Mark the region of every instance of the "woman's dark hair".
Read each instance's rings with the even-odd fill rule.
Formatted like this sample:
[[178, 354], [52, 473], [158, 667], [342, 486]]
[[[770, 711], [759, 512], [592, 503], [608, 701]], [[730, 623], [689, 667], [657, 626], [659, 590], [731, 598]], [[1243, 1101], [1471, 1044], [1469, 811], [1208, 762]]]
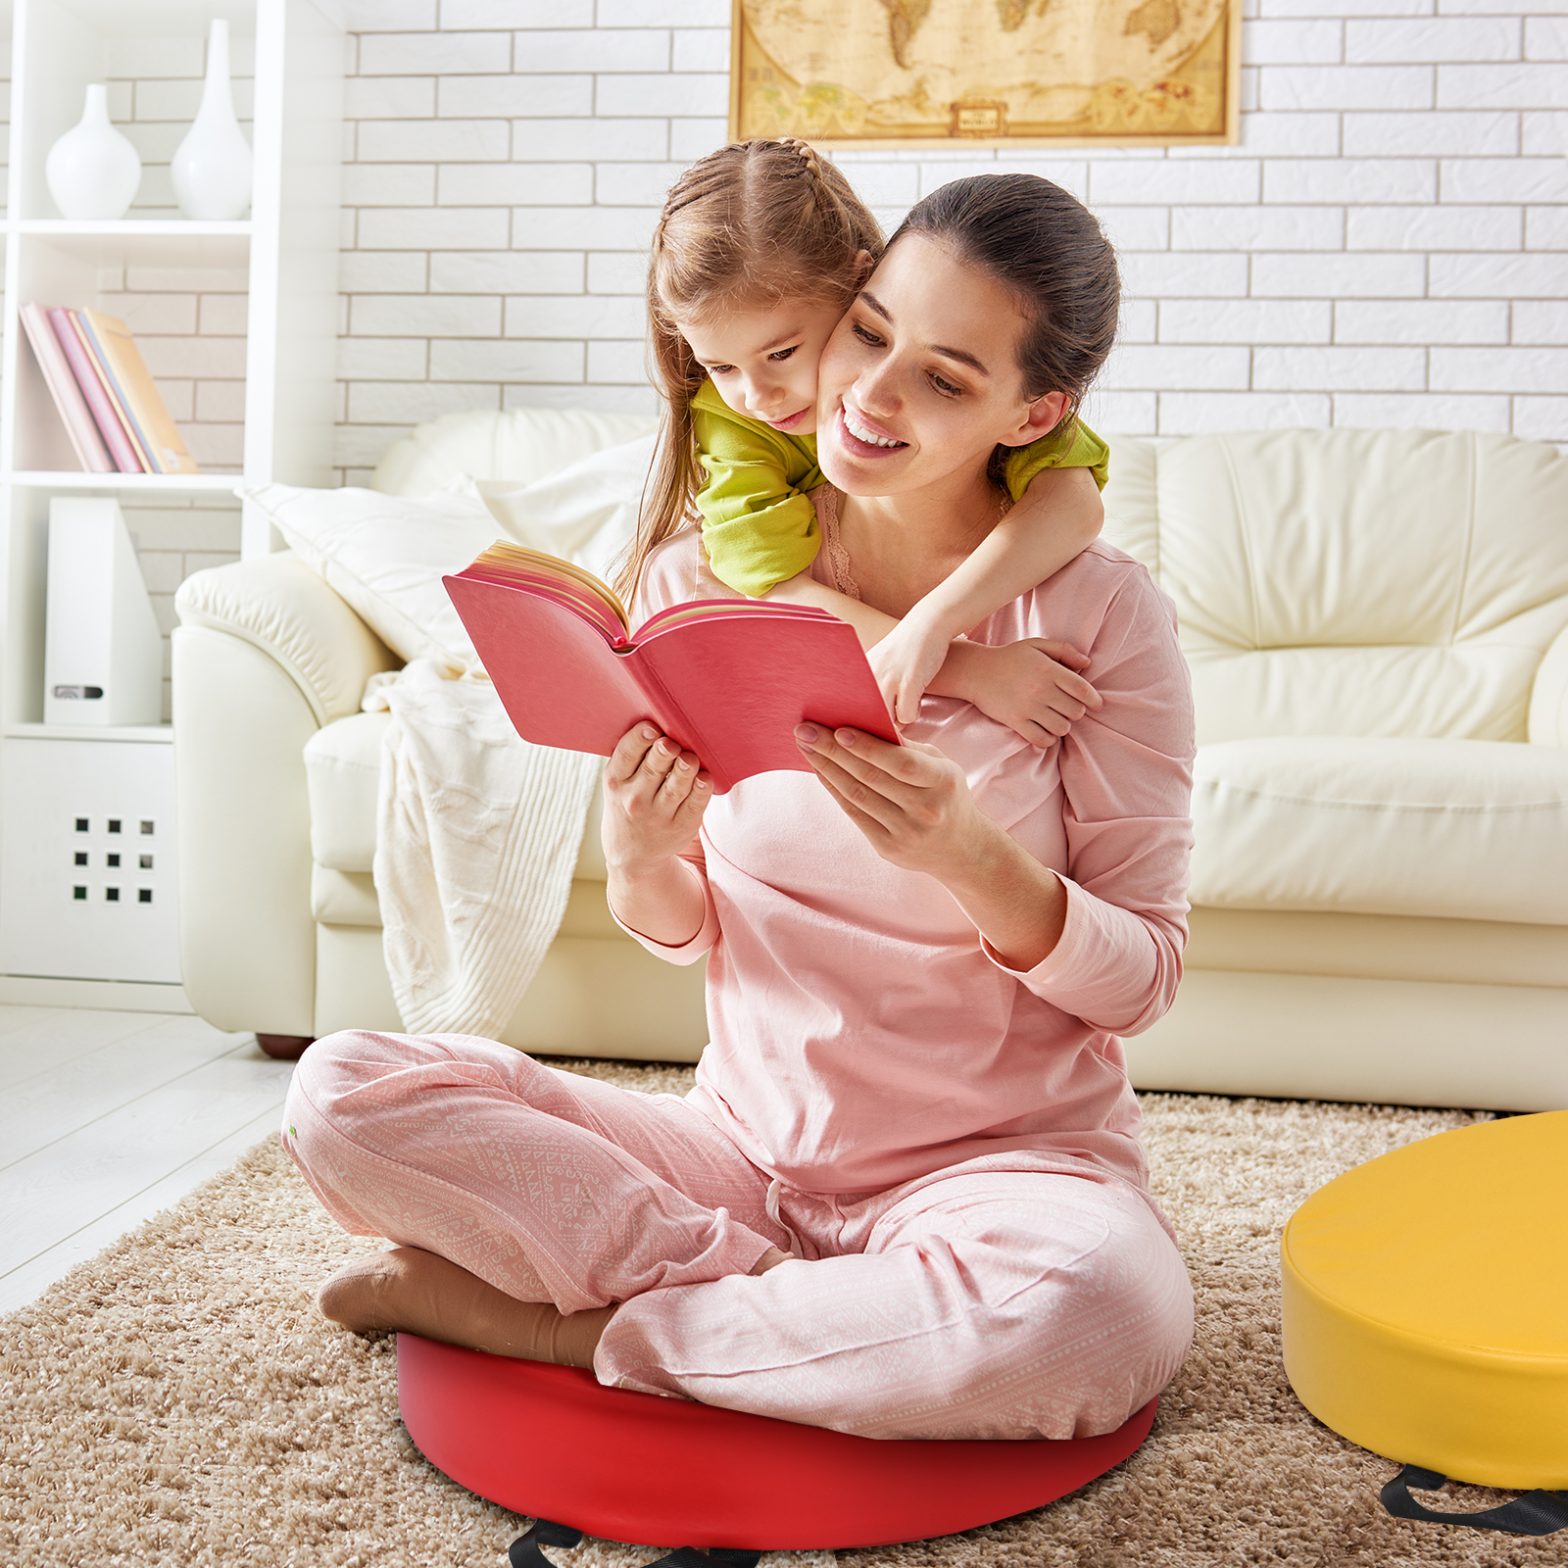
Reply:
[[1058, 391], [1069, 395], [1063, 426], [1076, 417], [1080, 403], [1110, 352], [1118, 325], [1120, 280], [1115, 251], [1092, 214], [1070, 193], [1042, 177], [1016, 172], [960, 178], [943, 185], [914, 206], [887, 244], [890, 250], [904, 234], [919, 234], [948, 246], [959, 259], [984, 267], [1016, 295], [1031, 326], [1019, 344], [1019, 361], [1026, 392], [1031, 398]]

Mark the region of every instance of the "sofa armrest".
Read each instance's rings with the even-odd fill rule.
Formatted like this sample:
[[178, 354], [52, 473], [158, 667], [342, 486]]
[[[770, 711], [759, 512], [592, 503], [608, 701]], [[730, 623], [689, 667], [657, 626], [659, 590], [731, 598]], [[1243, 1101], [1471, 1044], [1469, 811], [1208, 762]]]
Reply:
[[1564, 627], [1549, 645], [1538, 668], [1532, 689], [1527, 720], [1527, 740], [1535, 744], [1568, 748], [1568, 627]]
[[197, 1014], [222, 1029], [308, 1037], [315, 1035], [317, 930], [311, 907], [310, 819], [303, 750], [322, 726], [357, 710], [369, 676], [400, 663], [326, 583], [288, 551], [195, 573], [175, 595], [180, 621], [171, 634], [182, 983]]
[[179, 588], [174, 602], [181, 625], [216, 629], [249, 641], [275, 662], [300, 689], [319, 727], [357, 710], [371, 674], [400, 666], [402, 661], [376, 637], [345, 601], [318, 575], [291, 552], [283, 551], [193, 573]]

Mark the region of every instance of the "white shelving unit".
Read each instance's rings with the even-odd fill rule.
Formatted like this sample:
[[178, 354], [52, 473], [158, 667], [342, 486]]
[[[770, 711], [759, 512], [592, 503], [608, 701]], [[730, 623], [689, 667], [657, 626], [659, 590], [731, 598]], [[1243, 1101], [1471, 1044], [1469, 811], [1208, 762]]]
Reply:
[[[179, 987], [171, 725], [69, 726], [42, 723], [45, 580], [49, 502], [58, 495], [114, 495], [128, 508], [151, 505], [227, 507], [231, 520], [210, 549], [253, 555], [277, 546], [267, 522], [231, 498], [239, 484], [331, 483], [344, 20], [336, 0], [0, 0], [0, 32], [10, 37], [11, 117], [3, 236], [4, 304], [0, 314], [0, 1001], [189, 1010]], [[198, 360], [206, 340], [229, 361], [210, 390], [225, 422], [209, 431], [210, 459], [186, 430], [204, 472], [169, 476], [83, 473], [22, 330], [17, 310], [28, 301], [113, 309], [115, 297], [149, 289], [225, 296], [226, 336], [189, 331], [189, 350]], [[111, 118], [132, 137], [172, 128], [127, 126], [113, 104], [156, 95], [164, 60], [188, 63], [163, 74], [189, 76], [216, 17], [229, 21], [233, 76], [249, 75], [254, 182], [250, 215], [238, 221], [197, 222], [179, 216], [162, 170], [145, 150], [142, 192], [124, 220], [75, 222], [58, 217], [43, 177], [47, 150], [80, 117], [88, 83], [111, 83]], [[200, 364], [189, 397], [200, 414]]]

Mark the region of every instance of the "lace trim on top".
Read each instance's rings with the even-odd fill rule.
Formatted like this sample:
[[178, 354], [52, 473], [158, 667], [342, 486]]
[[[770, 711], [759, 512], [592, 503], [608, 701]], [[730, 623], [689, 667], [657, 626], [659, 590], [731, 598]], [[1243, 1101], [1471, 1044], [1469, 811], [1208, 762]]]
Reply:
[[[862, 599], [859, 586], [852, 573], [849, 554], [842, 544], [839, 533], [839, 493], [833, 485], [826, 482], [810, 493], [823, 531], [824, 545], [833, 588], [857, 600]], [[1013, 501], [1004, 492], [999, 501], [998, 514], [1003, 517], [1012, 509]]]
[[821, 522], [830, 575], [835, 589], [857, 600], [861, 597], [859, 587], [851, 572], [849, 557], [840, 540], [838, 525], [838, 491], [830, 484], [825, 484], [813, 491], [811, 496]]

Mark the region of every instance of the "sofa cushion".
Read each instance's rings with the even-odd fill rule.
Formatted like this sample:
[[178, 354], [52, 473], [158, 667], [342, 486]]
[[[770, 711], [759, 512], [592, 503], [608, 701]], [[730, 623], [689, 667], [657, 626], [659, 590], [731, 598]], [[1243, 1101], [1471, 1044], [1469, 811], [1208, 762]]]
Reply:
[[[311, 877], [311, 911], [316, 921], [328, 926], [381, 929], [383, 923], [377, 890], [370, 872], [344, 872], [314, 864]], [[558, 937], [622, 943], [626, 938], [609, 913], [604, 882], [578, 877], [570, 886]], [[1506, 929], [1516, 932], [1542, 932], [1542, 927], [1514, 927]], [[1473, 926], [1467, 929], [1501, 931], [1506, 928]]]
[[391, 715], [383, 710], [346, 716], [316, 731], [303, 748], [310, 813], [312, 858], [316, 865], [344, 872], [370, 872], [374, 856], [381, 740]]
[[1199, 744], [1266, 735], [1356, 735], [1524, 741], [1532, 682], [1546, 648], [1568, 622], [1568, 554], [1561, 520], [1568, 515], [1568, 457], [1547, 443], [1472, 432], [1334, 429], [1271, 431], [1116, 443], [1106, 493], [1106, 538], [1143, 561], [1176, 604], [1182, 645], [1192, 669]]
[[298, 556], [332, 587], [386, 646], [404, 660], [429, 658], [453, 675], [478, 664], [472, 645], [442, 582], [442, 575], [462, 570], [502, 532], [481, 496], [437, 492], [416, 500], [356, 487], [321, 489], [271, 484], [238, 492], [272, 522]]
[[535, 406], [502, 410], [468, 410], [446, 414], [419, 426], [389, 447], [374, 471], [374, 488], [392, 494], [417, 495], [442, 487], [461, 474], [527, 485], [605, 448], [650, 435], [658, 427], [656, 415], [592, 409]]
[[652, 434], [596, 452], [530, 483], [459, 476], [449, 488], [478, 496], [487, 506], [504, 535], [529, 548], [569, 560], [612, 583], [620, 561], [634, 537], [640, 499], [655, 452]]
[[[1568, 750], [1508, 743], [1321, 737], [1286, 737], [1216, 743], [1199, 749], [1195, 769], [1193, 807], [1195, 830], [1191, 898], [1194, 904], [1233, 909], [1282, 909], [1568, 924]], [[347, 717], [316, 731], [304, 751], [311, 816], [312, 855], [316, 865], [340, 872], [370, 873], [374, 858], [381, 738], [390, 715], [373, 711]], [[599, 830], [602, 795], [593, 793], [575, 879], [603, 883], [607, 878]]]
[[[378, 790], [382, 738], [391, 715], [383, 710], [350, 715], [313, 733], [303, 750], [310, 812], [312, 857], [316, 866], [343, 873], [368, 873], [372, 871], [376, 839]], [[600, 835], [601, 792], [593, 792], [575, 875], [577, 879], [604, 883], [607, 877]], [[320, 886], [334, 888], [331, 905], [339, 908], [343, 897], [350, 897], [336, 879], [326, 878]], [[359, 915], [335, 915], [333, 923], [369, 923], [362, 898]]]
[[1184, 963], [1188, 973], [1198, 969], [1245, 973], [1475, 986], [1559, 988], [1568, 972], [1568, 926], [1466, 919], [1371, 915], [1350, 912], [1226, 909], [1205, 905], [1193, 908]]
[[1522, 744], [1478, 741], [1309, 736], [1230, 741], [1199, 747], [1194, 773], [1194, 851], [1190, 900], [1195, 904], [1234, 908], [1335, 911], [1539, 923], [1568, 923], [1568, 750]]
[[316, 864], [311, 869], [311, 907], [314, 920], [325, 925], [381, 928], [383, 922], [377, 892], [370, 872], [345, 872]]
[[404, 660], [429, 659], [453, 676], [479, 664], [470, 639], [445, 587], [444, 575], [461, 571], [500, 537], [573, 561], [600, 576], [612, 578], [635, 533], [638, 504], [655, 447], [651, 433], [589, 454], [527, 484], [458, 473], [447, 476], [445, 488], [413, 497], [354, 487], [315, 489], [274, 483], [236, 492], [273, 524], [300, 560], [325, 581], [385, 645]]

